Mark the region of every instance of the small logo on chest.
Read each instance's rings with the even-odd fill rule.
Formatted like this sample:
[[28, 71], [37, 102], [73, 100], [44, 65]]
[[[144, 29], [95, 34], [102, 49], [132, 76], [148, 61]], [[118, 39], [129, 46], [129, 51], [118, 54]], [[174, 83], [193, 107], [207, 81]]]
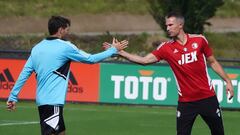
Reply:
[[178, 64], [181, 65], [191, 63], [197, 61], [197, 51], [194, 51], [189, 53], [183, 54], [181, 56], [181, 60], [178, 60]]
[[180, 52], [176, 49], [175, 48], [173, 52], [174, 54]]
[[198, 48], [198, 44], [197, 43], [193, 43], [192, 46], [193, 49], [197, 49]]

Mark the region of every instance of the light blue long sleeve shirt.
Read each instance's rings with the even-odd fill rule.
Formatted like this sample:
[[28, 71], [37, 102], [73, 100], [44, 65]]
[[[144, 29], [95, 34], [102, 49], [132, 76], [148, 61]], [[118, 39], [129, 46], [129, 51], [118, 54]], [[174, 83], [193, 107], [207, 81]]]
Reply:
[[64, 105], [65, 101], [68, 84], [70, 61], [76, 61], [84, 63], [88, 63], [91, 64], [96, 63], [117, 53], [117, 50], [114, 46], [100, 53], [94, 54], [90, 54], [78, 49], [76, 46], [69, 42], [56, 38], [48, 38], [43, 40], [39, 43], [33, 48], [29, 57], [12, 90], [8, 99], [8, 101], [13, 101], [18, 102], [18, 95], [24, 84], [29, 77], [34, 71], [36, 73], [37, 85], [36, 98], [36, 102], [38, 106], [45, 105]]

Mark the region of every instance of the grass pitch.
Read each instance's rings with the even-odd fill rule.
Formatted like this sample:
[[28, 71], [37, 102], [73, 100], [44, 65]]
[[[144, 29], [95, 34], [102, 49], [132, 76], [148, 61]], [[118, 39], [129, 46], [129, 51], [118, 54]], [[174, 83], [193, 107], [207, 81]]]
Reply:
[[[161, 107], [155, 106], [153, 107], [145, 106], [108, 105], [84, 104], [75, 104], [67, 103], [64, 108], [64, 115], [67, 135], [162, 135], [176, 135], [176, 123], [175, 119], [176, 109], [173, 107]], [[0, 102], [0, 135], [24, 135], [29, 134], [36, 135], [40, 135], [40, 129], [38, 112], [35, 103], [31, 102], [19, 102], [17, 105], [17, 110], [13, 112], [9, 112], [5, 110], [5, 102]], [[239, 135], [240, 113], [239, 111], [223, 111], [224, 122], [225, 130], [225, 135]], [[198, 117], [193, 127], [192, 135], [210, 135], [210, 132], [207, 126], [202, 119]]]

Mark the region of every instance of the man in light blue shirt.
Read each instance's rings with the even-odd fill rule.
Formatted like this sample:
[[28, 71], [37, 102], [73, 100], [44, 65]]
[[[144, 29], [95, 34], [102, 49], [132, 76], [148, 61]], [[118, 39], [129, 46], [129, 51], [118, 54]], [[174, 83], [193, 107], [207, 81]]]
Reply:
[[115, 54], [120, 50], [126, 48], [128, 43], [127, 41], [118, 42], [113, 41], [112, 47], [100, 53], [94, 54], [90, 54], [78, 49], [75, 45], [68, 41], [62, 40], [69, 32], [70, 24], [70, 20], [66, 18], [59, 16], [52, 16], [49, 20], [48, 24], [48, 28], [50, 36], [44, 39], [33, 48], [29, 57], [15, 85], [12, 90], [8, 99], [7, 104], [8, 110], [14, 110], [16, 107], [16, 103], [18, 100], [18, 95], [21, 89], [26, 81], [34, 71], [36, 74], [37, 83], [36, 102], [38, 107], [40, 119], [41, 131], [42, 135], [49, 135], [53, 134], [64, 135], [65, 133], [65, 127], [63, 118], [62, 113], [66, 95], [68, 84], [69, 73], [69, 69], [71, 61], [75, 61], [92, 64], [98, 62]]

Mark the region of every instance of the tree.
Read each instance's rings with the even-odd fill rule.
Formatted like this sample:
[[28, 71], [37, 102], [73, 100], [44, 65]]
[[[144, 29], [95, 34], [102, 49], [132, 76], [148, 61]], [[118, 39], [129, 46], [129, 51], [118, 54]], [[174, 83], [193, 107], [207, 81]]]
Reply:
[[148, 1], [150, 5], [150, 12], [157, 23], [159, 24], [162, 29], [166, 31], [165, 20], [165, 15], [170, 12], [173, 11], [181, 12], [185, 18], [185, 25], [184, 30], [189, 33], [203, 34], [204, 30], [204, 25], [211, 25], [207, 20], [215, 15], [215, 11], [216, 12], [218, 7], [222, 6], [224, 4], [223, 0], [148, 0]]

